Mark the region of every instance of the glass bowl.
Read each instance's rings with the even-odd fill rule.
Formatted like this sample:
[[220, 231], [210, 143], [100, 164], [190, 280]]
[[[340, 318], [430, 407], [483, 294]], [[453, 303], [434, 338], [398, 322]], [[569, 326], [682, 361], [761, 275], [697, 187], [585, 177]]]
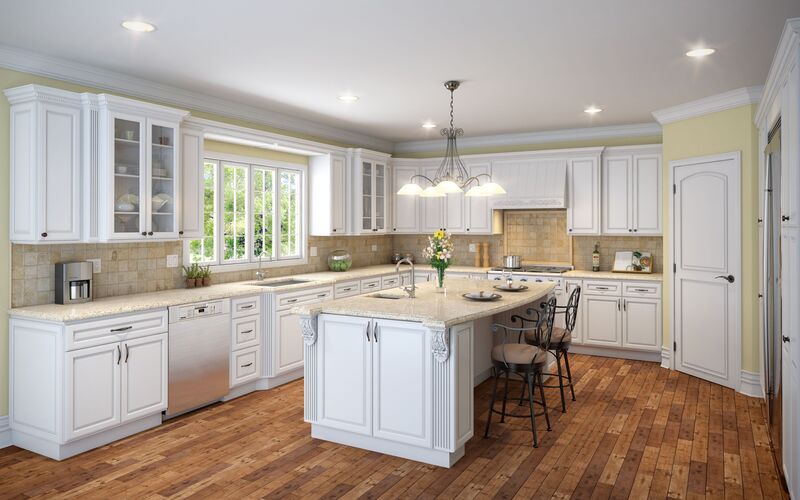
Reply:
[[343, 272], [349, 270], [352, 265], [352, 258], [350, 253], [345, 250], [335, 250], [330, 253], [327, 259], [328, 266], [331, 271], [338, 272]]

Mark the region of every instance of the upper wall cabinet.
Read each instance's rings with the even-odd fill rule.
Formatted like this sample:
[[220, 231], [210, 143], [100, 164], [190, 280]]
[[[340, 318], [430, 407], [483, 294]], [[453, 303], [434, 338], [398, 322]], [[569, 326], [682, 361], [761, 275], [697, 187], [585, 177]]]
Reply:
[[78, 94], [32, 85], [5, 90], [10, 105], [10, 156], [11, 160], [10, 183], [10, 241], [17, 243], [73, 242], [81, 239], [81, 100]]
[[353, 198], [354, 206], [354, 221], [355, 233], [385, 233], [389, 216], [389, 170], [388, 163], [389, 155], [360, 149], [355, 149], [352, 153], [351, 160], [353, 164], [354, 181], [353, 185], [355, 194]]
[[419, 233], [420, 221], [420, 205], [417, 196], [407, 196], [397, 195], [396, 193], [402, 186], [411, 181], [411, 178], [418, 173], [418, 168], [414, 166], [406, 166], [394, 165], [393, 170], [393, 184], [392, 188], [393, 208], [392, 212], [393, 216], [392, 233], [399, 234], [414, 234]]
[[660, 146], [638, 146], [621, 148], [607, 148], [603, 158], [602, 187], [602, 225], [604, 234], [647, 235], [660, 235], [662, 231], [662, 176]]
[[347, 222], [349, 212], [348, 201], [351, 198], [348, 193], [347, 160], [344, 155], [332, 154], [327, 154], [309, 157], [309, 204], [310, 208], [309, 225], [310, 234], [314, 236], [320, 236], [343, 235], [348, 233]]
[[155, 239], [174, 239], [179, 237], [181, 208], [178, 198], [181, 184], [181, 169], [178, 163], [179, 155], [180, 123], [187, 112], [103, 94], [98, 95], [99, 116], [98, 137], [99, 152], [98, 181], [98, 206], [100, 217], [100, 238], [104, 240]]
[[181, 138], [180, 144], [181, 160], [180, 178], [181, 182], [180, 193], [180, 218], [181, 222], [178, 233], [181, 238], [201, 238], [204, 234], [204, 195], [205, 191], [204, 164], [204, 137], [202, 128], [191, 126], [183, 126], [180, 134]]
[[571, 235], [593, 235], [600, 234], [600, 153], [591, 156], [570, 158], [567, 162], [567, 232]]

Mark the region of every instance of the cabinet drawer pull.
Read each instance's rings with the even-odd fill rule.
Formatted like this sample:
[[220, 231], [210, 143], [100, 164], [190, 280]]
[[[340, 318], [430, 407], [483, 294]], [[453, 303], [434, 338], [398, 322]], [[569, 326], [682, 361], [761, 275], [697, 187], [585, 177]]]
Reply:
[[623, 300], [623, 310], [626, 311], [627, 311], [627, 301], [625, 300]]
[[248, 329], [250, 330], [243, 331], [240, 333], [245, 334], [249, 334], [253, 332], [253, 329]]
[[297, 302], [298, 299], [297, 298], [293, 298], [291, 299], [287, 299], [287, 301], [285, 302], [292, 303]]
[[128, 326], [112, 329], [109, 331], [112, 333], [121, 332], [130, 330], [134, 327], [130, 325]]
[[124, 362], [127, 363], [129, 358], [129, 349], [126, 343], [125, 345], [125, 358]]
[[374, 324], [373, 329], [373, 336], [376, 343], [378, 343], [378, 325], [377, 320]]
[[241, 306], [241, 309], [245, 310], [252, 309], [254, 306], [254, 304], [249, 304], [247, 305]]
[[353, 289], [350, 287], [346, 287], [348, 288], [343, 288], [342, 291], [347, 292], [351, 291]]
[[318, 294], [317, 297], [319, 298], [323, 298], [327, 296], [327, 293], [321, 293], [323, 294]]
[[253, 365], [253, 362], [248, 363], [240, 366], [243, 368], [248, 367]]
[[122, 357], [121, 352], [120, 346], [118, 344], [117, 347], [117, 360], [116, 364], [118, 364], [119, 366]]
[[369, 330], [370, 328], [370, 323], [367, 323], [366, 327], [365, 328], [365, 333], [367, 341], [370, 342]]
[[609, 287], [597, 286], [596, 289], [599, 290], [610, 290], [610, 288]]
[[648, 289], [637, 288], [633, 290], [639, 292], [649, 292], [652, 290]]
[[617, 302], [618, 312], [620, 309], [620, 299], [618, 299]]

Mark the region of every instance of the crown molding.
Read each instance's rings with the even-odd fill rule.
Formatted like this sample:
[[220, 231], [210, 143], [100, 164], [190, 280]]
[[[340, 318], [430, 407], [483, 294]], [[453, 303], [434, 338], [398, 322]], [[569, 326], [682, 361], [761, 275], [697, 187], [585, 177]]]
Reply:
[[[800, 18], [793, 18], [786, 21], [777, 49], [772, 61], [766, 82], [764, 86], [762, 99], [755, 115], [755, 121], [760, 124], [764, 122], [774, 101], [778, 96], [791, 71], [800, 58]], [[767, 129], [771, 124], [764, 123]]]
[[[494, 135], [459, 138], [459, 149], [521, 146], [547, 143], [589, 140], [598, 140], [615, 138], [660, 135], [662, 131], [659, 123], [644, 123], [640, 124], [580, 128], [538, 132]], [[394, 149], [395, 154], [406, 153], [422, 153], [442, 150], [444, 144], [442, 140], [425, 140], [421, 141], [410, 141], [396, 143]]]
[[121, 73], [45, 55], [5, 45], [0, 45], [0, 67], [96, 88], [106, 91], [122, 93], [128, 96], [157, 101], [166, 104], [242, 120], [270, 127], [356, 146], [362, 146], [383, 151], [392, 151], [393, 142], [355, 132], [321, 124], [239, 102], [190, 91]]
[[653, 112], [654, 118], [662, 125], [705, 115], [759, 102], [763, 91], [763, 86], [755, 86], [751, 87], [745, 87], [718, 94]]

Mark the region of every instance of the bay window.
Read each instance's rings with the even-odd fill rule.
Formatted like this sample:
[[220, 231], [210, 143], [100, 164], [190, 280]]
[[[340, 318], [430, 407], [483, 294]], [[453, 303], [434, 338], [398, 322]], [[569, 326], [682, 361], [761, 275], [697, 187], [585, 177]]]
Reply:
[[299, 165], [262, 163], [214, 158], [206, 158], [204, 165], [204, 209], [205, 233], [203, 239], [188, 241], [187, 248], [188, 261], [219, 266], [257, 263], [260, 259], [266, 266], [283, 264], [290, 265], [305, 262], [305, 250], [304, 202], [303, 197], [304, 167]]

